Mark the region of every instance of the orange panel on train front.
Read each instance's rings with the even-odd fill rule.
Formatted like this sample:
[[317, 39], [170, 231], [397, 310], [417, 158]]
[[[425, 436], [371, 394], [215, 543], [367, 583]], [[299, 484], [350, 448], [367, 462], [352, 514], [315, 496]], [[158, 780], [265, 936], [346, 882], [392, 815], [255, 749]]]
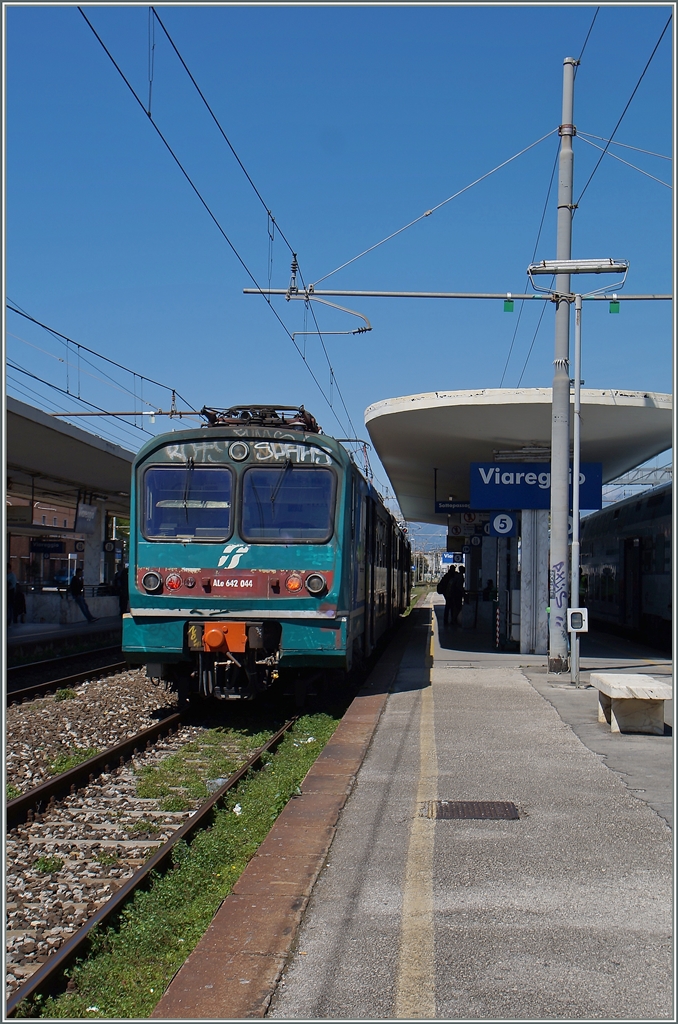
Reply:
[[204, 650], [209, 651], [227, 650], [234, 653], [244, 653], [246, 649], [247, 637], [247, 625], [243, 622], [211, 623], [205, 627], [203, 638]]

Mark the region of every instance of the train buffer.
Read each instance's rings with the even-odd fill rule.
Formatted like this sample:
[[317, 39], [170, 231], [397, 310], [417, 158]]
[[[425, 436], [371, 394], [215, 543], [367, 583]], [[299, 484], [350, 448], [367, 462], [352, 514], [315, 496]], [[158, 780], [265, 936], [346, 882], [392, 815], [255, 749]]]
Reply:
[[599, 690], [598, 722], [610, 724], [612, 733], [626, 733], [631, 732], [664, 735], [664, 701], [673, 699], [672, 685], [643, 674], [605, 673], [591, 672], [590, 684]]

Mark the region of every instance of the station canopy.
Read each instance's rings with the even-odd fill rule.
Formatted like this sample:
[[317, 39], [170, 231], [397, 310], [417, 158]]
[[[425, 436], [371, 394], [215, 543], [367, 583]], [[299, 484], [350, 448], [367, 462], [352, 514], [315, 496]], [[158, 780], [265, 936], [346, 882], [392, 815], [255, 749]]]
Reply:
[[[437, 500], [469, 501], [469, 465], [473, 462], [550, 460], [551, 426], [551, 388], [529, 389], [484, 389], [464, 391], [441, 391], [388, 399], [375, 403], [366, 410], [365, 423], [377, 453], [389, 477], [405, 519], [443, 525], [447, 520], [446, 513], [435, 514], [434, 473], [437, 479], [436, 492]], [[581, 389], [581, 461], [601, 463], [604, 484], [672, 447], [672, 397], [666, 394], [635, 391]]]
[[108, 510], [116, 514], [129, 515], [130, 500], [131, 466], [135, 454], [118, 445], [56, 418], [30, 405], [9, 397], [6, 401], [6, 447], [8, 495], [40, 501], [60, 502], [67, 507], [75, 507], [79, 495], [84, 500], [104, 499]]

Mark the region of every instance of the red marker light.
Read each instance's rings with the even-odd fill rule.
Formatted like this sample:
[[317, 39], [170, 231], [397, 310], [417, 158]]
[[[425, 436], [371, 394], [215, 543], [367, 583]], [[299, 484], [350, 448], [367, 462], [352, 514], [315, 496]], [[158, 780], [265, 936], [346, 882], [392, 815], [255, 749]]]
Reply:
[[292, 573], [286, 578], [285, 585], [287, 590], [292, 593], [296, 593], [300, 592], [303, 586], [302, 576], [297, 573]]
[[180, 575], [176, 573], [172, 573], [167, 576], [165, 581], [165, 585], [168, 590], [175, 591], [179, 589], [182, 585], [182, 579]]

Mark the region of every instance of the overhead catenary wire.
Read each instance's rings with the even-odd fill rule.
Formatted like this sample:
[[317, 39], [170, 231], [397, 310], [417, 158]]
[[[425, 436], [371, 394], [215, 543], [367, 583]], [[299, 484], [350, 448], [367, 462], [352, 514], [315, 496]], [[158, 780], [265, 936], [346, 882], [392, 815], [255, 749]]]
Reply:
[[[625, 146], [623, 143], [615, 143], [613, 138], [623, 119], [647, 70], [670, 23], [671, 18], [669, 18], [632, 93], [630, 98], [625, 107], [609, 139], [605, 139], [598, 136], [585, 137], [589, 133], [583, 133], [577, 130], [577, 136], [582, 138], [582, 140], [593, 146], [596, 144], [590, 142], [590, 138], [598, 138], [606, 143], [605, 149], [601, 151], [601, 155], [577, 201], [574, 205], [572, 212], [573, 217], [580, 200], [588, 187], [605, 153], [617, 159], [670, 188], [671, 186], [645, 171], [628, 162], [617, 156], [613, 153], [609, 152], [609, 145], [614, 144]], [[536, 328], [517, 385], [519, 388], [523, 378], [539, 332], [546, 308], [545, 304], [542, 308]], [[578, 58], [574, 71], [575, 77], [584, 52], [600, 9], [600, 7], [597, 7]], [[502, 384], [505, 375], [521, 317], [523, 310], [523, 306], [521, 308], [509, 351], [509, 353], [502, 377]], [[551, 189], [553, 178], [552, 172], [551, 182], [549, 186], [549, 191], [547, 195], [547, 204]], [[638, 150], [655, 156], [662, 156], [661, 154], [651, 153], [645, 150]], [[546, 203], [542, 217], [542, 225], [546, 209]], [[536, 245], [532, 261], [533, 262], [536, 255]], [[626, 145], [626, 148], [635, 149], [636, 147]], [[557, 163], [558, 153], [555, 159]], [[596, 146], [597, 149], [602, 149]]]
[[672, 185], [655, 176], [622, 158], [608, 149], [604, 149], [583, 136], [582, 135], [581, 140], [596, 149], [620, 162], [672, 190]]
[[613, 140], [616, 133], [651, 63], [672, 20], [670, 15], [637, 82], [616, 124], [604, 149], [594, 167], [586, 183], [574, 205], [572, 213], [573, 216], [599, 167], [605, 154]]
[[[544, 223], [559, 158], [559, 147], [557, 147], [554, 161], [544, 204], [532, 256], [531, 263], [535, 261]], [[516, 325], [499, 386], [502, 387], [506, 374], [521, 320], [526, 305], [522, 302], [518, 315]]]
[[[13, 377], [8, 372], [7, 377], [8, 383], [8, 390], [12, 390], [28, 400], [32, 404], [37, 398], [46, 410], [53, 410], [64, 413], [68, 411], [65, 407], [56, 403], [48, 397]], [[112, 430], [107, 430], [107, 425], [98, 423], [96, 434], [117, 444], [121, 444], [121, 438]], [[136, 445], [138, 439], [130, 435]], [[123, 438], [123, 443], [128, 444], [127, 440]], [[127, 434], [123, 427], [122, 433]]]
[[176, 389], [161, 383], [122, 364], [71, 338], [31, 316], [19, 307], [17, 303], [8, 298], [7, 308], [13, 312], [61, 339], [68, 345], [73, 345], [126, 372], [142, 378], [148, 382], [163, 389], [174, 393], [194, 411], [199, 412]]
[[193, 191], [251, 281], [262, 296], [303, 360], [312, 378], [342, 429], [346, 430], [321, 384], [286, 325], [249, 268], [190, 176], [153, 118], [145, 108], [142, 101], [81, 7], [77, 6], [79, 11], [104, 51], [142, 110]]
[[[79, 376], [81, 372], [86, 376], [122, 393], [133, 397], [149, 408], [153, 412], [157, 409], [157, 405], [148, 401], [131, 390], [115, 381], [107, 374], [103, 374], [107, 379], [77, 367]], [[68, 358], [65, 359], [38, 346], [19, 336], [8, 331], [6, 336], [11, 337], [61, 363], [67, 368], [75, 366]], [[73, 395], [67, 380], [66, 392], [74, 397], [80, 398], [80, 395]], [[96, 369], [91, 361], [83, 358], [84, 362]], [[198, 417], [198, 412], [193, 410]], [[135, 377], [140, 375], [134, 373]]]
[[[104, 409], [100, 406], [90, 401], [76, 396], [51, 382], [44, 379], [11, 360], [7, 359], [7, 366], [37, 381], [61, 394], [66, 395], [75, 401], [78, 401], [94, 410], [108, 414], [108, 411]], [[150, 433], [142, 427], [136, 426], [136, 424], [131, 423], [127, 425], [144, 433]]]
[[149, 8], [157, 20], [176, 55], [190, 79], [216, 126], [244, 174], [271, 221], [276, 227], [281, 238], [292, 254], [293, 247], [281, 229], [274, 216], [238, 154], [205, 96], [162, 20], [154, 7]]
[[[208, 101], [156, 9], [152, 6], [150, 9], [157, 20], [171, 46], [221, 135], [267, 214], [268, 248], [268, 283], [270, 292], [273, 255], [272, 249], [276, 228], [278, 234], [298, 264], [298, 256], [289, 240], [276, 220], [272, 212], [225, 131], [217, 116]], [[358, 435], [347, 407], [333, 367], [314, 311], [311, 306], [311, 312], [330, 373], [330, 385], [334, 384], [354, 435]], [[305, 289], [303, 274], [299, 268], [300, 279]], [[306, 361], [305, 348], [301, 356]], [[332, 403], [328, 402], [332, 409]]]
[[395, 231], [318, 279], [313, 283], [312, 289], [338, 272], [410, 228], [439, 210], [450, 202], [530, 150], [559, 130], [555, 128], [546, 134], [487, 172], [433, 207]]
[[578, 58], [574, 70], [574, 77], [576, 78], [577, 71], [580, 64], [589, 39], [601, 7], [597, 7], [594, 14]]
[[666, 160], [672, 161], [673, 157], [663, 154], [661, 154], [638, 147], [626, 144], [590, 133], [584, 132], [579, 128], [577, 128], [577, 137], [584, 137], [590, 139], [596, 139], [617, 146]]
[[[67, 391], [29, 371], [8, 359], [7, 366], [31, 378], [63, 395], [68, 395], [68, 397], [101, 412], [107, 413], [107, 411], [94, 403], [82, 398], [78, 398]], [[150, 432], [141, 427], [124, 420], [120, 422], [147, 435], [153, 436]]]
[[547, 307], [547, 303], [543, 303], [540, 315], [533, 337], [530, 347], [525, 360], [517, 386], [520, 387], [524, 375], [541, 326], [542, 321]]
[[[538, 246], [541, 235], [551, 193], [554, 177], [558, 164], [560, 147], [558, 147], [556, 153], [536, 240], [532, 256], [531, 263], [535, 261]], [[595, 11], [574, 68], [574, 77], [576, 78], [577, 72], [600, 10], [599, 5]], [[505, 378], [524, 308], [524, 303], [520, 309], [506, 362], [502, 376], [500, 386], [501, 387]], [[545, 306], [541, 311], [537, 326], [518, 382], [519, 387], [526, 369], [545, 311]]]

